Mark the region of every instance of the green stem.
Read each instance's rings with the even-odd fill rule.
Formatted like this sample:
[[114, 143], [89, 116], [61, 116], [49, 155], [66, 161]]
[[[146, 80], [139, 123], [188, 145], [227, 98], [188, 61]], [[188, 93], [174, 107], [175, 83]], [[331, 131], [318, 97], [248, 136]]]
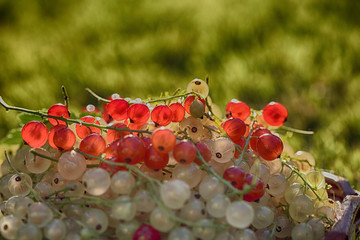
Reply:
[[42, 158], [44, 158], [54, 162], [58, 162], [58, 159], [53, 158], [39, 153], [38, 154], [34, 148], [33, 147], [30, 151], [33, 155], [38, 156]]
[[236, 165], [237, 166], [242, 162], [247, 148], [248, 148], [250, 141], [253, 129], [252, 126], [249, 132], [248, 137], [246, 139], [245, 145], [243, 151], [241, 153], [239, 160]]
[[93, 96], [99, 101], [106, 102], [104, 103], [108, 103], [111, 101], [100, 96], [95, 93], [90, 89], [89, 88], [85, 88], [85, 90], [91, 94]]
[[111, 126], [105, 126], [99, 125], [92, 123], [88, 123], [80, 120], [63, 118], [64, 117], [60, 117], [49, 115], [38, 111], [17, 107], [11, 106], [5, 103], [1, 96], [0, 97], [0, 105], [1, 105], [7, 110], [12, 110], [16, 111], [23, 112], [39, 116], [43, 118], [50, 118], [64, 121], [68, 123], [73, 123], [85, 126], [91, 127], [95, 127], [101, 129], [110, 129], [115, 130], [120, 132], [123, 131], [145, 133], [151, 134], [152, 132], [151, 131], [143, 130], [134, 130], [127, 128], [118, 128]]
[[63, 85], [62, 84], [61, 89], [63, 93], [65, 105], [68, 109], [69, 106], [69, 98], [66, 87]]
[[290, 131], [296, 133], [308, 135], [310, 135], [314, 134], [314, 131], [309, 131], [297, 129], [290, 127], [285, 126], [281, 126], [279, 129], [284, 129], [282, 130]]
[[297, 174], [302, 180], [304, 183], [304, 185], [308, 186], [310, 189], [314, 194], [317, 198], [317, 199], [321, 201], [322, 200], [316, 192], [316, 191], [306, 180], [301, 174], [299, 171], [289, 164], [284, 160], [283, 160], [282, 164], [288, 167], [292, 172], [293, 173]]

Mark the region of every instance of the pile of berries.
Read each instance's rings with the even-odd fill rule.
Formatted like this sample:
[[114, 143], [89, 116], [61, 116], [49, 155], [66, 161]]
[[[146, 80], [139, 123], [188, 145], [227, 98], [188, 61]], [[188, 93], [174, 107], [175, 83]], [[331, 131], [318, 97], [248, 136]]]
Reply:
[[211, 100], [207, 83], [199, 79], [195, 79], [189, 83], [186, 90], [171, 96], [145, 100], [139, 99], [122, 98], [116, 93], [107, 100], [90, 91], [99, 101], [104, 102], [102, 111], [92, 105], [86, 106], [78, 119], [71, 118], [67, 105], [55, 104], [44, 112], [9, 106], [1, 98], [1, 105], [8, 110], [15, 110], [43, 117], [43, 121], [29, 121], [22, 127], [21, 134], [24, 144], [12, 155], [7, 155], [1, 167], [0, 193], [3, 200], [0, 205], [0, 233], [6, 239], [32, 239], [68, 240], [87, 239], [179, 240], [288, 239], [321, 239], [336, 219], [337, 211], [341, 210], [341, 204], [328, 198], [327, 187], [323, 174], [314, 168], [315, 161], [310, 153], [299, 151], [295, 153], [276, 131], [282, 129], [288, 114], [286, 108], [281, 103], [271, 102], [261, 110], [253, 110], [245, 103], [236, 99], [231, 100], [226, 107], [226, 118], [222, 119], [220, 110]]

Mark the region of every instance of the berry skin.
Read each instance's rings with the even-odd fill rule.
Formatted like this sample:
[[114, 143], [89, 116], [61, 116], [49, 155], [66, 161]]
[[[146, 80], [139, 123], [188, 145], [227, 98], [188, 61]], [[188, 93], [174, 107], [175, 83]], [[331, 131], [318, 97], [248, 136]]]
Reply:
[[55, 131], [53, 138], [53, 142], [54, 144], [59, 150], [64, 151], [70, 150], [74, 146], [76, 139], [76, 137], [74, 133], [70, 128], [66, 127], [64, 128], [60, 128], [59, 130]]
[[243, 169], [237, 166], [236, 166], [226, 169], [223, 175], [223, 178], [231, 183], [234, 187], [238, 189], [242, 189], [245, 182], [245, 173]]
[[[88, 135], [94, 132], [99, 133], [99, 135], [101, 131], [99, 128], [93, 127], [83, 126], [79, 124], [76, 124], [76, 132], [79, 138], [82, 139], [86, 137]], [[100, 125], [99, 121], [96, 120], [95, 117], [91, 116], [85, 116], [79, 119], [82, 121], [88, 123], [96, 123], [94, 124]]]
[[268, 123], [270, 126], [274, 126], [279, 127], [283, 125], [287, 118], [288, 114], [286, 107], [279, 103], [275, 102], [271, 102], [263, 108], [263, 117], [266, 123]]
[[133, 104], [129, 107], [127, 112], [130, 122], [135, 124], [137, 125], [141, 125], [145, 124], [148, 120], [150, 116], [150, 111], [146, 104], [140, 103], [136, 103], [134, 104]]
[[168, 129], [164, 128], [159, 128], [153, 132], [151, 138], [151, 142], [157, 152], [162, 153], [167, 153], [173, 150], [174, 147], [176, 143], [176, 137], [172, 131]]
[[236, 142], [241, 140], [244, 135], [246, 131], [246, 125], [242, 120], [235, 118], [231, 118], [225, 121], [221, 124], [224, 130], [233, 142]]
[[106, 151], [106, 142], [104, 138], [102, 136], [97, 133], [92, 133], [87, 136], [81, 141], [79, 149], [81, 151], [90, 155], [98, 156]]
[[251, 136], [252, 136], [250, 140], [250, 144], [251, 148], [255, 151], [257, 151], [257, 143], [259, 139], [260, 136], [264, 134], [271, 134], [271, 131], [265, 128], [259, 128], [254, 131], [253, 132]]
[[251, 110], [249, 106], [245, 103], [236, 99], [233, 99], [227, 104], [226, 109], [226, 116], [229, 118], [234, 117], [232, 118], [237, 118], [243, 121], [244, 121], [250, 116], [251, 112]]
[[22, 139], [30, 146], [34, 148], [38, 148], [41, 147], [47, 142], [48, 138], [48, 132], [47, 128], [44, 123], [37, 121], [31, 121], [24, 125], [21, 132]]
[[114, 120], [119, 121], [125, 120], [127, 117], [127, 113], [129, 106], [128, 102], [126, 100], [122, 99], [115, 99], [109, 102], [106, 106], [106, 111]]
[[169, 107], [172, 111], [172, 122], [180, 122], [184, 119], [185, 113], [185, 109], [182, 104], [178, 103], [171, 103]]
[[[251, 191], [244, 195], [244, 200], [250, 202], [251, 202], [255, 201], [259, 199], [264, 195], [265, 191], [265, 187], [263, 181], [259, 178], [257, 178], [255, 185], [251, 190]], [[245, 181], [247, 185], [251, 185], [253, 180], [256, 177], [252, 174], [247, 174], [245, 178]], [[242, 190], [242, 189], [243, 188], [239, 189]]]
[[259, 137], [259, 138], [256, 146], [258, 154], [264, 159], [270, 161], [275, 159], [279, 157], [283, 150], [283, 144], [280, 138], [275, 135], [271, 134], [264, 134]]
[[[59, 103], [54, 105], [49, 108], [47, 114], [53, 116], [62, 117], [68, 119], [70, 118], [70, 114], [67, 107], [64, 105]], [[51, 118], [48, 118], [49, 122], [53, 125], [57, 125], [60, 124], [64, 125], [66, 124], [64, 121]]]
[[156, 169], [154, 170], [165, 168], [169, 161], [169, 157], [168, 153], [159, 153], [155, 150], [153, 146], [151, 146], [146, 152], [145, 158], [144, 162], [147, 167], [151, 169]]
[[[207, 145], [201, 142], [197, 142], [195, 146], [199, 151], [201, 155], [205, 161], [205, 162], [209, 162], [211, 159], [212, 155], [211, 151]], [[197, 156], [194, 162], [199, 165], [202, 165], [203, 163], [200, 159], [198, 155]]]
[[[114, 141], [115, 140], [120, 139], [130, 134], [130, 132], [122, 130], [122, 131], [115, 130], [111, 129], [109, 129], [107, 133], [107, 141], [110, 143]], [[111, 126], [119, 129], [123, 128], [127, 128], [127, 126], [125, 124], [121, 123], [117, 123]]]
[[197, 155], [197, 151], [195, 145], [189, 141], [185, 140], [182, 141], [175, 145], [173, 152], [173, 155], [176, 161], [182, 164], [189, 164], [195, 160]]
[[132, 135], [127, 135], [125, 138], [121, 139], [118, 150], [118, 157], [120, 162], [124, 162], [133, 165], [143, 161], [146, 153], [146, 149], [143, 142], [139, 137]]
[[166, 105], [158, 105], [152, 110], [151, 115], [151, 119], [155, 124], [157, 126], [166, 126], [171, 123], [172, 119], [172, 110]]
[[[186, 112], [189, 114], [191, 114], [190, 109], [190, 107], [192, 103], [195, 99], [196, 98], [198, 97], [191, 95], [187, 97], [184, 103], [184, 107]], [[204, 99], [200, 98], [198, 98], [203, 104], [205, 108], [205, 106], [206, 104]]]
[[133, 240], [161, 240], [161, 236], [159, 232], [151, 226], [149, 225], [145, 225], [145, 224], [141, 226], [135, 231], [134, 237], [133, 235]]

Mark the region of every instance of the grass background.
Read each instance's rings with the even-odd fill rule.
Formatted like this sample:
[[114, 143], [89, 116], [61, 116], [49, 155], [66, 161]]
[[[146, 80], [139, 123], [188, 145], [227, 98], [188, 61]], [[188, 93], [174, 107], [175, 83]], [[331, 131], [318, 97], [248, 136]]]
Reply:
[[[178, 88], [184, 88], [191, 79], [210, 77], [211, 98], [223, 109], [229, 99], [236, 98], [247, 103], [253, 108], [260, 109], [271, 101], [279, 101], [288, 108], [289, 114], [287, 126], [316, 131], [313, 136], [296, 135], [289, 141], [295, 150], [310, 151], [316, 158], [318, 167], [333, 170], [349, 179], [359, 190], [360, 181], [360, 1], [352, 0], [227, 0], [219, 1], [205, 0], [159, 1], [141, 0], [126, 1], [112, 0], [103, 1], [87, 0], [47, 0], [25, 1], [0, 0], [0, 94], [9, 104], [34, 109], [49, 108], [52, 104], [63, 101], [60, 86], [64, 84], [69, 92], [72, 110], [77, 110], [89, 103], [96, 104], [96, 100], [84, 91], [87, 86], [104, 97], [116, 92], [125, 97], [141, 97], [158, 96], [163, 91], [172, 91]], [[19, 123], [12, 112], [7, 113], [0, 109], [0, 138], [4, 137], [11, 128], [18, 127]]]

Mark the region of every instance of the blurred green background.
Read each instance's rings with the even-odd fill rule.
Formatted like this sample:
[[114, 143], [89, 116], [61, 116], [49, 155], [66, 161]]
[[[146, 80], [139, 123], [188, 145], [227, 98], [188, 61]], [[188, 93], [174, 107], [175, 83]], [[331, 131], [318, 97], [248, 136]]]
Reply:
[[[0, 0], [0, 94], [9, 104], [34, 109], [48, 108], [55, 103], [63, 101], [60, 85], [64, 84], [69, 92], [72, 110], [77, 110], [89, 103], [96, 104], [96, 100], [84, 91], [87, 86], [103, 97], [118, 92], [121, 96], [140, 97], [158, 96], [163, 91], [172, 91], [178, 88], [184, 88], [191, 79], [210, 77], [211, 98], [223, 108], [230, 99], [236, 98], [247, 103], [253, 108], [260, 109], [272, 100], [282, 102], [290, 110], [287, 126], [316, 131], [313, 136], [295, 135], [289, 140], [294, 149], [310, 151], [316, 158], [319, 168], [330, 169], [348, 178], [359, 190], [360, 181], [360, 1], [342, 0], [225, 0], [221, 1], [191, 0], [174, 1], [164, 0], [153, 1], [147, 0], [122, 1], [116, 0], [99, 1], [85, 0], [51, 0], [24, 1]], [[0, 138], [4, 137], [10, 128], [19, 127], [14, 113], [0, 110]]]

